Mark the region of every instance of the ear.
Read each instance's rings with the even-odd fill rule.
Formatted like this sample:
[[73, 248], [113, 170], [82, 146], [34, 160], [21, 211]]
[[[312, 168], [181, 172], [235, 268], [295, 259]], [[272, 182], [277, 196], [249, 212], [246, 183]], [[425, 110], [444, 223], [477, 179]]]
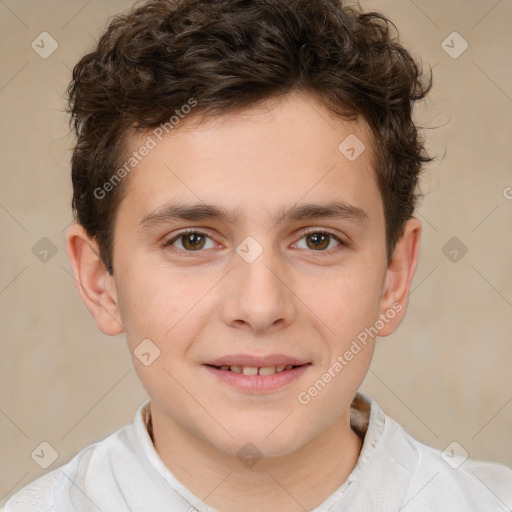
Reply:
[[392, 259], [388, 266], [381, 304], [381, 318], [385, 320], [383, 328], [379, 330], [378, 336], [387, 336], [394, 332], [403, 320], [408, 305], [410, 289], [413, 277], [417, 266], [422, 228], [421, 222], [417, 218], [412, 218], [406, 222], [403, 236], [397, 244], [393, 253]]
[[82, 300], [93, 317], [99, 329], [105, 334], [112, 336], [125, 332], [120, 319], [114, 276], [110, 275], [99, 255], [99, 247], [96, 241], [90, 238], [81, 224], [74, 223], [68, 230], [66, 236], [66, 249], [70, 259], [75, 281]]

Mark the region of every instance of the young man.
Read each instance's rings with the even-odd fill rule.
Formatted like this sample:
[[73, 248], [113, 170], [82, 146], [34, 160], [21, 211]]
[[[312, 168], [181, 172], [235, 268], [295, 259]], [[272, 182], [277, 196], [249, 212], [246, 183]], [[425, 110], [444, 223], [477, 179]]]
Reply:
[[391, 34], [386, 18], [329, 0], [156, 0], [114, 20], [93, 52], [85, 56], [75, 68], [70, 89], [70, 107], [78, 139], [72, 160], [73, 204], [77, 222], [67, 232], [67, 246], [79, 292], [101, 331], [110, 336], [125, 333], [136, 370], [150, 398], [138, 411], [133, 424], [80, 452], [69, 462], [43, 476], [10, 498], [6, 511], [115, 511], [325, 512], [411, 511], [487, 512], [512, 508], [512, 470], [501, 465], [470, 460], [455, 465], [444, 461], [439, 451], [415, 440], [358, 389], [371, 363], [376, 337], [392, 334], [403, 320], [419, 250], [421, 226], [414, 214], [418, 176], [427, 157], [411, 116], [412, 107], [430, 88], [420, 80], [420, 68]]

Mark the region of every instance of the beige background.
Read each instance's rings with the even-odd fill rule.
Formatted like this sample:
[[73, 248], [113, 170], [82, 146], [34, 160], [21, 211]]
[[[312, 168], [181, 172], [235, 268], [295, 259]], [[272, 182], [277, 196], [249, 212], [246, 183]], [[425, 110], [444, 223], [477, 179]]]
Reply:
[[[394, 336], [380, 340], [369, 372], [362, 388], [419, 440], [442, 449], [455, 440], [474, 458], [493, 460], [512, 466], [512, 221], [512, 25], [512, 0], [367, 0], [362, 5], [388, 14], [398, 27], [407, 46], [434, 69], [435, 86], [430, 100], [417, 111], [418, 121], [433, 130], [426, 130], [430, 149], [441, 157], [430, 167], [422, 188], [428, 194], [418, 213], [424, 225], [423, 245], [410, 308], [403, 324]], [[99, 440], [131, 421], [136, 408], [146, 397], [133, 370], [123, 337], [107, 338], [99, 332], [79, 298], [72, 278], [64, 244], [65, 229], [71, 220], [70, 139], [63, 98], [73, 65], [91, 46], [108, 17], [131, 6], [130, 0], [0, 0], [0, 42], [3, 57], [0, 71], [1, 141], [0, 229], [2, 237], [0, 275], [1, 340], [0, 405], [0, 502], [44, 472], [30, 455], [45, 440], [59, 453], [50, 470], [64, 463], [85, 446]], [[455, 30], [469, 43], [469, 48], [456, 60], [446, 53], [441, 43]], [[40, 33], [47, 32], [58, 42], [58, 49], [44, 60], [30, 46]], [[469, 249], [458, 262], [451, 262], [442, 249], [453, 236]], [[45, 236], [56, 246], [57, 254], [42, 263], [31, 250]], [[461, 40], [450, 38], [448, 44], [458, 51]]]

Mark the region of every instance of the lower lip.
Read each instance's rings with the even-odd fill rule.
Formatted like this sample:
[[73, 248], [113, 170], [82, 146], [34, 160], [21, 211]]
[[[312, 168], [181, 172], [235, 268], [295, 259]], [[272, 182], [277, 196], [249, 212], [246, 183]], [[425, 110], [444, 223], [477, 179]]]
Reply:
[[271, 393], [299, 378], [308, 368], [310, 364], [295, 367], [295, 368], [270, 375], [253, 375], [255, 376], [241, 374], [230, 371], [222, 370], [210, 366], [204, 365], [207, 370], [219, 379], [228, 384], [242, 391], [255, 394]]

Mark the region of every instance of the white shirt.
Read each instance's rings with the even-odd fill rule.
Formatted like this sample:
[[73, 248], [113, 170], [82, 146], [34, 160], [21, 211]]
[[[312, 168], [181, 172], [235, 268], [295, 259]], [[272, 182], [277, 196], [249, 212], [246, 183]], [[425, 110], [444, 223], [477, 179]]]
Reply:
[[[510, 512], [512, 508], [512, 470], [501, 464], [464, 459], [450, 451], [442, 457], [441, 452], [414, 439], [396, 422], [385, 414], [376, 402], [358, 392], [351, 406], [351, 426], [364, 440], [357, 463], [345, 482], [326, 500], [311, 512], [437, 512]], [[157, 454], [148, 431], [149, 399], [138, 409], [133, 424], [122, 428], [105, 439], [85, 448], [66, 464], [42, 476], [16, 493], [6, 504], [4, 512], [213, 512], [217, 511], [204, 503], [175, 478]]]

